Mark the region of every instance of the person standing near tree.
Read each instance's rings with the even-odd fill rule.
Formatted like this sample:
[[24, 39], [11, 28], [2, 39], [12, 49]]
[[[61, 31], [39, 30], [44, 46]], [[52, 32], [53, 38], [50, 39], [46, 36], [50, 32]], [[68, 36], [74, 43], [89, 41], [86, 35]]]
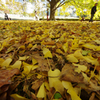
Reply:
[[39, 20], [38, 16], [37, 15], [37, 11], [35, 11], [35, 20]]
[[49, 19], [48, 20], [49, 13], [49, 9], [47, 7], [47, 22]]
[[5, 13], [5, 20], [9, 20], [7, 13]]
[[89, 21], [89, 22], [93, 22], [93, 18], [95, 13], [96, 13], [97, 10], [96, 7], [98, 3], [94, 3], [96, 4], [92, 7], [91, 12], [91, 17]]

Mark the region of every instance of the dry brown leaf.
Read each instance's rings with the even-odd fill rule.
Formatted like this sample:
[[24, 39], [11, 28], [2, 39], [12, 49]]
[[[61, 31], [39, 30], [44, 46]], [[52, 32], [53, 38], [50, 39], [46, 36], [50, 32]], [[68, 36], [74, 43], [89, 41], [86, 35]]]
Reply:
[[6, 92], [2, 94], [0, 94], [0, 100], [7, 100], [7, 92]]
[[51, 89], [47, 92], [48, 100], [51, 100], [55, 92], [55, 90], [52, 86], [52, 88], [49, 88]]
[[[39, 56], [39, 54], [33, 55], [34, 58], [37, 60], [38, 63], [38, 66], [39, 66], [38, 70], [41, 70], [41, 71], [49, 71], [49, 67], [50, 67], [50, 65], [52, 66], [54, 66], [53, 60], [52, 59], [48, 59], [49, 60], [45, 59], [43, 56]], [[51, 64], [49, 65], [49, 64]]]
[[74, 66], [71, 64], [65, 64], [65, 65], [62, 69], [60, 76], [61, 76], [60, 79], [60, 80], [72, 82], [83, 83], [84, 83], [84, 79], [83, 81], [84, 77], [83, 78], [82, 74], [79, 74], [74, 71]]
[[36, 91], [41, 85], [43, 82], [43, 80], [36, 80], [36, 81], [32, 83], [32, 87], [31, 88]]
[[2, 87], [2, 86], [7, 84], [11, 84], [11, 80], [10, 80], [13, 75], [18, 74], [19, 74], [19, 70], [18, 69], [15, 69], [11, 70], [0, 70], [0, 87]]
[[89, 100], [94, 100], [95, 96], [95, 92], [93, 92], [90, 97]]
[[9, 85], [5, 85], [1, 87], [0, 90], [0, 94], [4, 93], [5, 92], [9, 89]]
[[43, 42], [44, 45], [54, 45], [56, 43], [53, 41], [49, 41], [47, 42]]
[[57, 48], [61, 48], [62, 46], [62, 44], [60, 43], [56, 43]]
[[23, 43], [26, 42], [27, 35], [26, 34], [22, 36], [19, 42], [19, 43]]
[[32, 100], [37, 100], [36, 95], [35, 94], [31, 92], [31, 96]]

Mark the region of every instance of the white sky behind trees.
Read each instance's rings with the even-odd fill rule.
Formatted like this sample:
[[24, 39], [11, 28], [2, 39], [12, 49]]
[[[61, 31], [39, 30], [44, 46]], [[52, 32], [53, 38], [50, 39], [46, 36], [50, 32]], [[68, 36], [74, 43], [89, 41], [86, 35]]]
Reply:
[[[34, 5], [29, 2], [26, 3], [26, 9], [27, 7], [26, 12], [28, 13], [32, 13], [33, 12], [35, 8]], [[23, 0], [16, 0], [14, 1], [23, 3]], [[2, 3], [6, 4], [6, 1], [8, 0], [1, 0], [2, 2]]]
[[[26, 2], [26, 9], [27, 7], [26, 12], [29, 13], [33, 13], [34, 10], [37, 10], [35, 5], [29, 2]], [[38, 0], [42, 3], [40, 3], [37, 5], [41, 8], [43, 8], [43, 3], [40, 1], [42, 0]], [[15, 0], [15, 1], [23, 3], [23, 0]], [[41, 9], [41, 11], [43, 10], [45, 9]]]

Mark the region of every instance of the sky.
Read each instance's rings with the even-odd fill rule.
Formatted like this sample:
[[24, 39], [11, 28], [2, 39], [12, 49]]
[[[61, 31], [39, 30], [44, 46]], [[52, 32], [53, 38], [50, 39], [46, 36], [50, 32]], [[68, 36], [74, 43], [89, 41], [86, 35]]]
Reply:
[[14, 0], [16, 1], [23, 2], [23, 0]]
[[[30, 4], [32, 3], [27, 2], [26, 7], [27, 7], [26, 12], [28, 13], [32, 13], [33, 12], [35, 8], [34, 9], [34, 5]], [[14, 1], [23, 3], [23, 0], [16, 0]], [[6, 1], [6, 0], [2, 0], [2, 1], [5, 5]]]
[[[26, 5], [27, 9], [26, 10], [27, 13], [33, 13], [34, 10], [36, 10], [34, 4], [33, 4], [29, 2], [27, 2]], [[23, 0], [15, 0], [15, 1], [23, 3]], [[41, 6], [41, 8], [42, 8], [42, 2], [41, 4], [40, 2], [39, 6]], [[38, 0], [40, 1], [42, 0]], [[40, 9], [42, 10], [43, 10], [43, 9]]]
[[31, 3], [27, 3], [26, 8], [27, 6], [26, 12], [28, 13], [32, 13], [33, 12], [35, 8]]

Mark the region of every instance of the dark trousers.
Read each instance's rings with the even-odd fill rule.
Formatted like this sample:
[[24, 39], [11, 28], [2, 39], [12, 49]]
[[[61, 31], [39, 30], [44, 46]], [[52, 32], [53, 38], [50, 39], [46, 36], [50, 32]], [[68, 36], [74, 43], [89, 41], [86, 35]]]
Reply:
[[90, 18], [89, 22], [93, 22], [93, 20], [94, 14], [91, 14], [91, 18]]

